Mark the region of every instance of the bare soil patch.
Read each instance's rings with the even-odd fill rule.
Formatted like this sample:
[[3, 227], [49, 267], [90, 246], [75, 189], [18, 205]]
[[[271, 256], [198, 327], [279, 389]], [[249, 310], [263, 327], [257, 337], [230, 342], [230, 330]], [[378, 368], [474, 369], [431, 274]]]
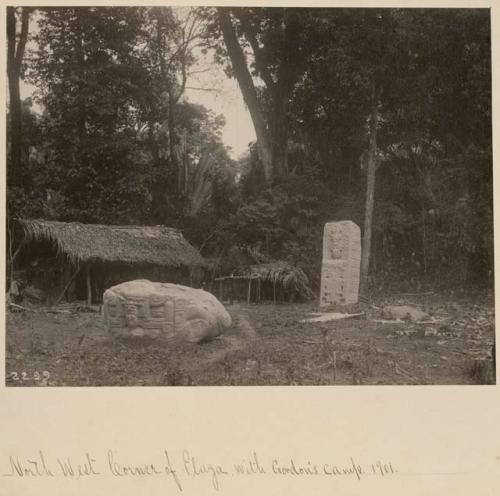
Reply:
[[[276, 305], [269, 304], [253, 305], [240, 304], [226, 306], [233, 317], [233, 327], [222, 336], [208, 342], [196, 345], [175, 341], [136, 339], [115, 339], [106, 334], [99, 313], [78, 311], [61, 313], [50, 313], [39, 308], [34, 311], [7, 312], [6, 355], [6, 381], [8, 386], [167, 386], [242, 385], [370, 385], [494, 384], [495, 378], [492, 350], [494, 339], [494, 308], [492, 295], [429, 294], [422, 296], [373, 298], [369, 304], [359, 304], [354, 310], [364, 314], [355, 318], [325, 322], [299, 322], [318, 310], [316, 304]], [[434, 324], [377, 322], [382, 307], [389, 304], [411, 304], [427, 312], [440, 323]]]

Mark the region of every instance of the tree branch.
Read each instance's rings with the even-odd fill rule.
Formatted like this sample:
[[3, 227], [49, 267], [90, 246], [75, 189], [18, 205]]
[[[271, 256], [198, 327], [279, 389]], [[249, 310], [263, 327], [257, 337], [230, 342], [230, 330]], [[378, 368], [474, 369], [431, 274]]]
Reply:
[[21, 31], [19, 40], [15, 56], [15, 63], [16, 67], [20, 69], [24, 53], [28, 35], [29, 27], [29, 20], [30, 10], [25, 7], [22, 8], [21, 27]]
[[245, 102], [249, 110], [256, 134], [259, 157], [263, 165], [266, 182], [270, 183], [273, 175], [272, 162], [270, 148], [270, 141], [267, 126], [255, 86], [248, 67], [245, 55], [235, 32], [231, 17], [230, 8], [218, 7], [217, 10], [219, 23], [231, 62], [232, 68], [241, 90]]
[[189, 76], [197, 74], [204, 73], [208, 72], [212, 70], [212, 68], [204, 68], [206, 69], [202, 69], [191, 71], [189, 71], [188, 74]]
[[176, 96], [173, 92], [170, 96], [172, 103], [175, 104], [179, 101], [186, 88], [187, 79], [187, 75], [186, 62], [185, 59], [182, 63], [182, 69], [181, 67], [182, 75], [182, 80], [179, 91], [178, 92]]
[[14, 69], [15, 63], [16, 41], [16, 22], [15, 7], [7, 7], [7, 64], [9, 74]]
[[194, 87], [190, 86], [186, 86], [185, 89], [188, 89], [200, 91], [213, 92], [220, 93], [220, 90], [218, 89], [210, 88]]
[[271, 73], [263, 60], [263, 52], [257, 40], [256, 32], [245, 12], [239, 9], [235, 9], [234, 14], [240, 21], [243, 31], [253, 50], [255, 58], [255, 64], [258, 72], [264, 82], [270, 91], [274, 93], [276, 84], [272, 77]]

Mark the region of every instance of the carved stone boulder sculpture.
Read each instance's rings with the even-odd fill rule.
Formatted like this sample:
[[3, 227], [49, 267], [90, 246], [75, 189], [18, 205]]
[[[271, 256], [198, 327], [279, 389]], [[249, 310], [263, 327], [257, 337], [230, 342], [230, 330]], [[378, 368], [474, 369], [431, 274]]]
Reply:
[[324, 307], [336, 304], [348, 304], [357, 303], [358, 299], [360, 274], [361, 248], [361, 239], [360, 228], [354, 223], [350, 221], [326, 223], [324, 228], [321, 284], [320, 307]]
[[105, 291], [103, 298], [103, 315], [106, 328], [113, 335], [163, 337], [169, 338], [178, 337], [195, 343], [212, 338], [220, 334], [231, 325], [231, 317], [215, 296], [203, 290], [174, 284], [153, 282], [146, 280], [134, 280], [114, 286]]

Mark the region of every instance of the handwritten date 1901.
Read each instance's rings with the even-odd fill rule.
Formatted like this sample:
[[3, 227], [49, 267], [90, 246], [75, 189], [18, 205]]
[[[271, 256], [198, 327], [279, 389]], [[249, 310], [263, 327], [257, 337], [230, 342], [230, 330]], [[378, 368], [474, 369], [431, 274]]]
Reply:
[[398, 471], [393, 468], [392, 463], [383, 463], [380, 461], [375, 462], [377, 463], [372, 464], [371, 468], [374, 475], [378, 475], [382, 476], [391, 475], [395, 474]]

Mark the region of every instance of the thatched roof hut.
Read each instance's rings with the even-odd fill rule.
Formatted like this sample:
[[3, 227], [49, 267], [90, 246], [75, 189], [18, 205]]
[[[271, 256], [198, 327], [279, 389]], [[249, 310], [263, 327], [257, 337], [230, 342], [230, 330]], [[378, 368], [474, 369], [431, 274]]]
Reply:
[[306, 300], [310, 299], [314, 296], [312, 291], [309, 286], [309, 282], [307, 276], [301, 268], [292, 265], [284, 261], [277, 260], [272, 262], [250, 265], [244, 265], [240, 266], [233, 271], [231, 275], [219, 277], [215, 279], [219, 284], [219, 299], [224, 300], [225, 289], [230, 289], [230, 301], [234, 298], [236, 293], [241, 293], [240, 281], [247, 285], [246, 303], [250, 303], [253, 293], [256, 301], [260, 303], [265, 284], [272, 290], [272, 299], [276, 303], [277, 295], [277, 289], [282, 295], [286, 293], [293, 299], [297, 295]]
[[[67, 269], [74, 275], [65, 274], [61, 282], [62, 290], [55, 301], [60, 301], [67, 290], [79, 281], [86, 285], [87, 303], [100, 299], [105, 288], [115, 280], [142, 277], [166, 277], [175, 277], [189, 269], [190, 281], [196, 269], [206, 265], [198, 250], [189, 243], [178, 230], [162, 226], [117, 226], [55, 221], [16, 219], [25, 236], [16, 253], [23, 247], [36, 243], [31, 250], [40, 253], [44, 245], [57, 251], [57, 256], [63, 255], [74, 268]], [[85, 273], [85, 281], [79, 276], [83, 268]], [[57, 289], [51, 286], [50, 291]]]
[[279, 260], [272, 262], [245, 266], [241, 266], [235, 270], [234, 274], [240, 276], [250, 279], [258, 279], [270, 282], [274, 285], [278, 284], [287, 289], [293, 289], [306, 298], [310, 298], [313, 294], [309, 286], [308, 278], [301, 268], [292, 265], [284, 261]]
[[32, 241], [46, 240], [54, 243], [60, 253], [64, 253], [72, 262], [114, 262], [132, 264], [166, 266], [176, 267], [183, 266], [189, 267], [204, 265], [204, 261], [199, 253], [183, 236], [178, 230], [162, 226], [118, 226], [94, 224], [84, 224], [76, 222], [67, 223], [55, 221], [18, 219], [22, 228], [27, 242]]

